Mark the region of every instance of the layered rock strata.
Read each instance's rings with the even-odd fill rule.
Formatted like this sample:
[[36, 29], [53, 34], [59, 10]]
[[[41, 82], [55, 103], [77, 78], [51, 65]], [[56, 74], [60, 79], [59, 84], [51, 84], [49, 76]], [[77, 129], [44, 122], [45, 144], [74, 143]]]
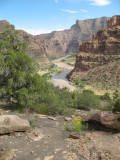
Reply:
[[62, 31], [54, 31], [50, 33], [46, 34], [42, 34], [37, 36], [36, 37], [47, 42], [50, 50], [51, 51], [49, 56], [53, 57], [57, 57], [63, 55], [65, 53], [76, 53], [78, 52], [79, 44], [80, 44], [85, 41], [90, 40], [92, 36], [92, 34], [96, 34], [98, 30], [103, 29], [107, 27], [107, 20], [110, 18], [106, 17], [102, 17], [102, 18], [91, 19], [83, 20], [77, 20], [75, 24], [69, 29]]
[[86, 42], [85, 42], [81, 45], [80, 45], [78, 54], [77, 54], [75, 67], [71, 74], [70, 75], [71, 78], [80, 78], [82, 81], [83, 79], [89, 82], [96, 83], [96, 81], [100, 82], [102, 86], [102, 82], [104, 81], [106, 85], [110, 82], [111, 84], [110, 86], [114, 85], [117, 87], [115, 88], [120, 87], [120, 16], [113, 16], [107, 23], [107, 29], [102, 30], [98, 31], [96, 35], [95, 36], [93, 35], [92, 41]]

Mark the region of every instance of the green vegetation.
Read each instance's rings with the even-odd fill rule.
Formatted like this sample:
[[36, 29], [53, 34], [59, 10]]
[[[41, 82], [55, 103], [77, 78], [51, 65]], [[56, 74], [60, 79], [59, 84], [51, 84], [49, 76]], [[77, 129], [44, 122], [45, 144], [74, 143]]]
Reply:
[[78, 109], [88, 110], [95, 109], [100, 109], [101, 107], [101, 105], [99, 97], [95, 95], [93, 91], [89, 90], [84, 90], [82, 93], [78, 94], [77, 101], [76, 99], [76, 104]]
[[120, 99], [120, 91], [118, 90], [116, 90], [113, 94], [113, 98], [115, 102], [119, 97]]
[[80, 116], [75, 117], [72, 121], [72, 127], [69, 127], [64, 121], [64, 124], [63, 125], [66, 131], [71, 131], [72, 129], [75, 133], [80, 134], [82, 130], [86, 129], [89, 127], [86, 125], [82, 124], [82, 120]]
[[112, 111], [114, 104], [113, 100], [110, 96], [109, 93], [105, 93], [104, 95], [100, 95], [99, 97], [101, 101], [102, 105], [101, 110], [106, 111]]
[[120, 112], [120, 98], [118, 99], [117, 99], [114, 105], [113, 112]]
[[[40, 69], [43, 73], [43, 71], [46, 72], [42, 74], [42, 77], [46, 79], [47, 80], [48, 80], [53, 76], [51, 75], [57, 74], [62, 72], [63, 70], [58, 68], [57, 65], [56, 65], [51, 62], [51, 65], [49, 67], [42, 69], [44, 68]], [[39, 70], [39, 72], [40, 72], [40, 71]]]
[[79, 134], [82, 130], [83, 126], [81, 119], [81, 117], [79, 116], [77, 117], [72, 120], [73, 126], [74, 131]]
[[76, 61], [76, 54], [73, 54], [69, 56], [62, 60], [64, 63], [74, 66]]
[[27, 55], [24, 51], [25, 49], [25, 45], [24, 43], [19, 41], [17, 32], [15, 31], [13, 26], [9, 26], [4, 32], [0, 34], [0, 84], [0, 98], [5, 100], [6, 101], [11, 102], [19, 106], [29, 107], [35, 105], [38, 101], [43, 99], [44, 94], [45, 90], [45, 83], [43, 79], [37, 73], [38, 66], [32, 58]]
[[38, 74], [37, 73], [39, 69], [39, 67], [34, 60], [25, 53], [25, 47], [24, 43], [19, 40], [17, 32], [15, 31], [13, 26], [9, 26], [11, 27], [6, 28], [5, 32], [1, 33], [0, 36], [0, 69], [0, 99], [8, 102], [13, 104], [15, 105], [17, 109], [35, 111], [39, 113], [52, 114], [66, 114], [74, 111], [70, 108], [72, 108], [74, 104], [73, 105], [72, 95], [65, 89], [60, 90], [59, 88], [55, 88], [52, 84], [48, 83], [45, 79]]
[[83, 89], [85, 88], [86, 84], [86, 83], [81, 81], [81, 80], [76, 78], [76, 79], [69, 80], [75, 85], [75, 86], [80, 88]]
[[38, 117], [36, 114], [33, 119], [29, 120], [30, 126], [33, 128], [37, 127]]
[[[38, 64], [30, 57], [25, 53], [26, 45], [23, 41], [19, 40], [19, 34], [15, 31], [13, 26], [5, 28], [7, 29], [2, 33], [0, 33], [0, 100], [5, 102], [9, 102], [13, 108], [18, 111], [36, 112], [38, 113], [54, 115], [58, 114], [61, 115], [70, 115], [74, 113], [74, 109], [78, 108], [79, 109], [89, 110], [94, 109], [101, 109], [101, 101], [100, 97], [96, 96], [92, 91], [88, 90], [84, 90], [81, 92], [69, 92], [66, 88], [60, 89], [58, 87], [54, 87], [52, 84], [47, 82], [48, 77], [44, 75], [42, 78], [38, 72], [40, 69]], [[50, 75], [57, 70], [55, 65], [53, 63], [50, 67]], [[80, 82], [78, 84], [84, 88], [84, 84]], [[107, 100], [108, 99], [108, 95], [106, 95]]]
[[70, 127], [64, 122], [64, 124], [63, 125], [66, 131], [71, 131]]

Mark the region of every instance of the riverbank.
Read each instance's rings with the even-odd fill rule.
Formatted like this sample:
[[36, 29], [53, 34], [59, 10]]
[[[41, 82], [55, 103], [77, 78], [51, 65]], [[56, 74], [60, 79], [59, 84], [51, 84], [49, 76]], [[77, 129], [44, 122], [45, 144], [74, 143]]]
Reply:
[[70, 56], [68, 55], [66, 56], [55, 60], [51, 61], [60, 68], [64, 70], [65, 71], [59, 74], [55, 75], [52, 76], [51, 81], [52, 82], [54, 86], [59, 86], [60, 88], [64, 88], [65, 87], [69, 89], [69, 91], [73, 91], [77, 89], [76, 88], [74, 85], [70, 84], [70, 83], [66, 77], [74, 68], [74, 67], [63, 62], [62, 60]]

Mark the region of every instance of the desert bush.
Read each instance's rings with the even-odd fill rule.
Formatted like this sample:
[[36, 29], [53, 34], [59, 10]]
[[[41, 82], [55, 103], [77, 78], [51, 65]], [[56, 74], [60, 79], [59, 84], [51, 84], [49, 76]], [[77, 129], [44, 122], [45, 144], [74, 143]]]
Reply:
[[71, 82], [76, 86], [81, 88], [85, 88], [86, 84], [87, 83], [83, 82], [79, 79], [72, 79]]
[[113, 100], [116, 101], [120, 96], [120, 91], [118, 90], [116, 90], [113, 94]]
[[76, 103], [78, 109], [89, 110], [93, 109], [97, 109], [101, 108], [101, 105], [99, 97], [95, 95], [93, 91], [89, 90], [84, 90], [82, 93], [78, 94], [78, 95]]
[[71, 129], [64, 121], [63, 125], [66, 131], [71, 131]]
[[114, 105], [113, 112], [120, 112], [120, 98], [118, 99], [117, 99]]
[[101, 100], [110, 101], [111, 99], [110, 95], [108, 94], [110, 93], [106, 93], [103, 95], [99, 96]]
[[64, 124], [63, 125], [66, 131], [73, 131], [78, 134], [80, 134], [82, 130], [84, 130], [88, 128], [88, 126], [82, 123], [82, 120], [80, 116], [75, 117], [72, 121], [72, 126], [67, 125], [64, 121]]
[[82, 130], [83, 126], [81, 119], [81, 117], [79, 116], [75, 118], [72, 120], [72, 122], [74, 131], [79, 134]]

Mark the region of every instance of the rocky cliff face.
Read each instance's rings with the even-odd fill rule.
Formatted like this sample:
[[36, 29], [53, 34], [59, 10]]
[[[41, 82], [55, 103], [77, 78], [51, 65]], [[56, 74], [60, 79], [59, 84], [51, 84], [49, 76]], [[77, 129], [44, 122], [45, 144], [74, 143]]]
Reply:
[[20, 30], [19, 29], [19, 34], [20, 38], [28, 42], [27, 51], [28, 54], [32, 57], [36, 59], [38, 63], [41, 63], [39, 64], [44, 63], [45, 65], [49, 65], [49, 61], [47, 55], [48, 53], [49, 55], [49, 51], [47, 43], [45, 43], [45, 42], [41, 40], [36, 38], [36, 37], [31, 35], [24, 31]]
[[47, 34], [44, 34], [36, 36], [38, 38], [47, 42], [50, 50], [51, 51], [51, 55], [49, 56], [57, 57], [63, 55], [63, 53], [67, 53], [74, 52], [74, 53], [78, 52], [79, 44], [80, 44], [85, 41], [90, 40], [92, 38], [92, 34], [96, 34], [97, 31], [101, 29], [103, 29], [107, 27], [107, 20], [110, 18], [104, 17], [100, 18], [85, 20], [77, 20], [76, 23], [70, 29], [62, 31], [55, 31], [51, 33]]
[[81, 46], [80, 44], [78, 55], [77, 53], [75, 68], [72, 72], [70, 77], [73, 78], [79, 78], [88, 82], [98, 84], [101, 86], [107, 87], [109, 89], [116, 88], [117, 90], [120, 86], [120, 16], [113, 16], [107, 23], [107, 29], [101, 30], [97, 32], [96, 36], [93, 35], [92, 41], [86, 42], [84, 42]]
[[[88, 40], [91, 38], [92, 34], [95, 34], [98, 30], [103, 29], [107, 27], [107, 20], [110, 18], [105, 17], [101, 17], [103, 18], [92, 19], [81, 21], [83, 20], [77, 20], [76, 23], [70, 29], [62, 31], [55, 31], [48, 34], [44, 34], [36, 36], [33, 36], [29, 34], [26, 32], [20, 30], [19, 32], [21, 37], [24, 41], [25, 40], [29, 42], [29, 45], [27, 49], [28, 53], [29, 54], [34, 57], [39, 61], [37, 62], [45, 62], [48, 64], [49, 62], [47, 58], [48, 57], [52, 58], [51, 57], [55, 58], [63, 56], [65, 53], [69, 53], [73, 52], [75, 53], [78, 51], [79, 45], [80, 44], [84, 41]], [[0, 32], [7, 26], [5, 25], [10, 25], [9, 22], [5, 21], [0, 21]]]
[[[38, 63], [42, 64], [43, 62], [45, 65], [49, 65], [49, 61], [47, 57], [47, 53], [48, 55], [49, 53], [48, 45], [45, 42], [40, 40], [41, 39], [38, 39], [34, 36], [33, 36], [22, 30], [18, 30], [19, 34], [19, 38], [23, 41], [27, 41], [28, 43], [27, 50], [26, 50], [29, 55], [35, 58], [38, 62]], [[4, 20], [2, 21], [0, 21], [0, 32], [3, 32], [7, 25], [8, 26], [10, 25], [10, 23]]]

